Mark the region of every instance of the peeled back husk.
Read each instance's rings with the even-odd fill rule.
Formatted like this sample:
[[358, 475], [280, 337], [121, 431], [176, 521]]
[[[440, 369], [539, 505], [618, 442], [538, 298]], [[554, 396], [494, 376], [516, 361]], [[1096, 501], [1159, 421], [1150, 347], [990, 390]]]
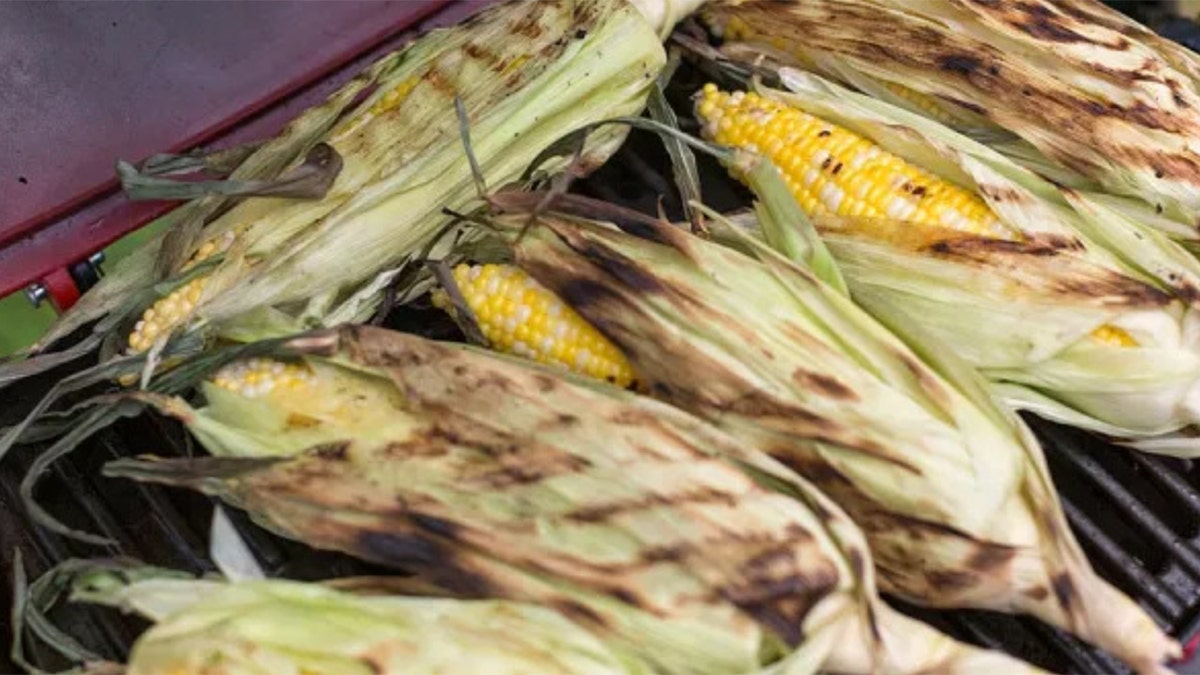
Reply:
[[[1023, 423], [989, 398], [981, 379], [955, 359], [918, 355], [838, 291], [772, 251], [748, 241], [752, 256], [687, 234], [665, 223], [630, 227], [628, 232], [573, 216], [546, 214], [514, 244], [515, 262], [563, 299], [622, 350], [651, 394], [704, 418], [797, 471], [843, 506], [868, 537], [884, 588], [916, 603], [948, 607], [975, 607], [1030, 613], [1106, 648], [1144, 672], [1165, 672], [1160, 664], [1179, 648], [1129, 599], [1095, 575], [1070, 533], [1037, 443]], [[502, 219], [516, 234], [529, 217], [522, 214]]]
[[[1196, 241], [1200, 212], [1200, 58], [1095, 0], [996, 2], [861, 0], [719, 0], [706, 7], [705, 15], [719, 31], [740, 22], [762, 43], [804, 54], [808, 62], [800, 65], [921, 114], [940, 105], [963, 109], [982, 124], [969, 123], [959, 129], [996, 142], [996, 147], [1063, 183], [1131, 197], [1176, 222], [1168, 228], [1174, 236]], [[896, 87], [929, 99], [932, 104], [911, 105], [912, 96], [896, 96]], [[996, 130], [1016, 135], [1020, 141], [1005, 139]], [[754, 58], [752, 48], [740, 58]]]
[[[338, 550], [417, 573], [423, 584], [454, 594], [541, 603], [586, 628], [618, 652], [664, 673], [725, 675], [771, 667], [773, 672], [1026, 672], [1029, 667], [1006, 657], [965, 647], [888, 609], [875, 596], [870, 555], [856, 527], [834, 504], [788, 470], [681, 411], [631, 393], [476, 349], [370, 328], [351, 327], [298, 341], [295, 348], [334, 366], [387, 379], [404, 397], [391, 416], [410, 419], [410, 431], [384, 438], [349, 433], [289, 458], [226, 458], [118, 461], [105, 468], [108, 474], [198, 488], [246, 510], [272, 530], [319, 548]], [[239, 455], [275, 454], [276, 448], [257, 449], [248, 437]]]

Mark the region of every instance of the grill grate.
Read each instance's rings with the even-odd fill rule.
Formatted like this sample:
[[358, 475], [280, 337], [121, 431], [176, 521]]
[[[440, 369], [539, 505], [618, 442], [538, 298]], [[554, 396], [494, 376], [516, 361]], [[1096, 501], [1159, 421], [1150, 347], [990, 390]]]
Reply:
[[[1073, 528], [1098, 572], [1131, 596], [1186, 643], [1200, 632], [1200, 468], [1193, 462], [1145, 456], [1110, 446], [1087, 434], [1038, 420], [1030, 420], [1046, 451], [1052, 473]], [[67, 524], [106, 535], [119, 543], [117, 548], [103, 551], [35, 528], [23, 517], [0, 518], [0, 568], [10, 569], [12, 552], [20, 548], [31, 577], [67, 558], [122, 554], [191, 572], [213, 571], [205, 543], [213, 506], [209, 500], [193, 493], [100, 478], [99, 467], [113, 458], [144, 453], [183, 455], [194, 451], [179, 426], [145, 415], [104, 430], [50, 472], [39, 492], [47, 507]], [[1056, 673], [1128, 673], [1116, 660], [1034, 620], [980, 611], [938, 612], [900, 604], [901, 608], [964, 640], [1017, 655]], [[615, 201], [651, 214], [662, 208], [674, 218], [682, 212], [659, 141], [649, 133], [635, 131], [617, 157], [575, 188], [582, 193]], [[313, 551], [259, 529], [238, 511], [229, 514], [267, 572], [301, 580], [381, 571], [343, 555]], [[143, 624], [137, 620], [81, 605], [59, 608], [53, 618], [87, 646], [108, 657], [120, 660]], [[698, 156], [705, 200], [719, 210], [747, 204], [747, 193], [710, 160]], [[398, 310], [388, 317], [387, 325], [440, 338], [456, 337], [456, 329], [441, 313], [418, 307]], [[23, 515], [16, 486], [39, 448], [20, 448], [0, 466], [0, 512]], [[10, 423], [57, 378], [54, 373], [0, 393], [0, 427]], [[684, 65], [667, 95], [691, 131], [689, 95], [703, 83], [698, 73]], [[66, 666], [34, 644], [30, 657], [45, 669]], [[1200, 658], [1179, 666], [1179, 673], [1200, 675]], [[7, 608], [12, 599], [7, 583], [0, 584], [0, 602]], [[0, 673], [18, 670], [0, 653]], [[0, 630], [10, 633], [6, 611], [0, 619]]]

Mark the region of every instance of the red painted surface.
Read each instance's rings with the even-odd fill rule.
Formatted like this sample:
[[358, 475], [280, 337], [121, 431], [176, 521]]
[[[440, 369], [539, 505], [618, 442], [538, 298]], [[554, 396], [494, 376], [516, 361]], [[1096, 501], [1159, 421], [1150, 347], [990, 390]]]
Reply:
[[44, 276], [42, 282], [46, 289], [49, 300], [58, 311], [63, 311], [78, 301], [81, 294], [73, 278], [67, 270], [62, 268], [55, 268]]
[[[62, 270], [171, 209], [170, 203], [129, 203], [118, 194], [112, 168], [116, 158], [138, 160], [158, 151], [182, 151], [201, 145], [221, 147], [268, 136], [305, 108], [316, 103], [377, 56], [407, 41], [406, 30], [437, 13], [425, 27], [453, 22], [485, 3], [434, 0], [415, 2], [135, 3], [0, 3], [0, 62], [17, 64], [12, 70], [0, 70], [0, 201], [0, 298]], [[59, 298], [63, 309], [73, 302], [68, 292]], [[118, 35], [95, 34], [107, 26]]]

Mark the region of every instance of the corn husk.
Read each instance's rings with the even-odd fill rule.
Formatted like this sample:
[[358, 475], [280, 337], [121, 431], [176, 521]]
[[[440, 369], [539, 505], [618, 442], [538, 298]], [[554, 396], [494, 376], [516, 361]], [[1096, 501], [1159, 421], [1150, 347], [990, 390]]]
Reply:
[[274, 579], [234, 583], [216, 579], [162, 578], [127, 579], [124, 571], [100, 570], [83, 574], [73, 582], [72, 600], [107, 605], [138, 614], [154, 623], [133, 645], [124, 675], [167, 675], [204, 672], [226, 675], [383, 675], [487, 672], [496, 675], [651, 675], [645, 664], [618, 657], [585, 630], [548, 609], [523, 603], [359, 594], [336, 590], [339, 583], [317, 584]]
[[[1009, 403], [1149, 451], [1195, 455], [1198, 445], [1188, 435], [1198, 419], [1196, 385], [1200, 380], [1200, 349], [1196, 303], [1200, 269], [1194, 257], [1159, 232], [1132, 219], [1121, 198], [1053, 186], [986, 147], [940, 125], [803, 73], [784, 69], [783, 78], [793, 92], [760, 87], [759, 92], [865, 134], [883, 146], [973, 189], [992, 207], [1016, 241], [1002, 241], [883, 220], [866, 221], [821, 214], [813, 220], [843, 269], [857, 302], [890, 327], [912, 339], [934, 340], [927, 348], [951, 348], [996, 383]], [[1136, 341], [1136, 347], [1092, 339], [1093, 331], [1107, 326], [1122, 329]], [[1164, 436], [1177, 439], [1164, 446]]]
[[[1200, 62], [1195, 55], [1094, 0], [1038, 1], [1023, 3], [924, 0], [918, 3], [877, 0], [769, 2], [765, 0], [723, 0], [706, 7], [706, 16], [719, 31], [734, 20], [748, 24], [775, 57], [781, 51], [797, 52], [819, 73], [919, 113], [926, 110], [882, 86], [889, 83], [926, 96], [935, 104], [968, 110], [972, 120], [960, 129], [997, 142], [997, 147], [1062, 182], [1134, 198], [1176, 222], [1170, 234], [1195, 241], [1200, 212], [1200, 77]], [[752, 48], [734, 56], [747, 59], [764, 50]], [[1002, 138], [1008, 132], [1020, 140]]]
[[[42, 349], [83, 324], [107, 314], [137, 313], [178, 285], [181, 267], [201, 243], [236, 234], [233, 245], [207, 270], [212, 276], [183, 330], [247, 337], [243, 317], [269, 309], [291, 319], [291, 330], [348, 319], [365, 320], [384, 297], [378, 277], [426, 254], [451, 218], [442, 209], [467, 210], [485, 186], [500, 186], [545, 176], [563, 168], [570, 158], [553, 157], [537, 166], [529, 166], [551, 142], [581, 126], [641, 111], [666, 56], [656, 33], [665, 28], [644, 18], [637, 7], [656, 12], [652, 21], [671, 21], [693, 3], [613, 0], [510, 1], [485, 9], [460, 25], [434, 31], [378, 61], [322, 103], [298, 117], [276, 137], [249, 152], [226, 181], [181, 187], [156, 176], [179, 169], [229, 163], [182, 158], [159, 159], [141, 172], [124, 166], [126, 185], [143, 198], [192, 193], [204, 195], [174, 214], [171, 232], [140, 251], [88, 294], [51, 329], [35, 349]], [[576, 170], [584, 172], [602, 163], [622, 143], [626, 129], [610, 125], [589, 135]], [[309, 199], [257, 196], [233, 204], [225, 195], [286, 193], [298, 181], [270, 179], [301, 175]], [[132, 320], [102, 323], [121, 349]]]
[[[405, 399], [392, 414], [412, 419], [412, 431], [385, 439], [349, 433], [293, 457], [123, 460], [108, 465], [107, 474], [199, 488], [249, 511], [259, 522], [288, 537], [418, 573], [423, 584], [462, 596], [485, 596], [540, 603], [584, 626], [618, 652], [665, 673], [745, 673], [768, 667], [778, 673], [843, 672], [1024, 672], [1028, 667], [1002, 656], [967, 648], [886, 608], [875, 596], [870, 555], [856, 527], [834, 504], [788, 470], [685, 413], [631, 393], [476, 349], [370, 328], [349, 328], [297, 342], [292, 348], [342, 368], [387, 378]], [[257, 448], [248, 436], [238, 455], [277, 455], [276, 446]]]
[[[869, 538], [884, 589], [916, 602], [945, 607], [977, 607], [1030, 613], [1107, 648], [1143, 672], [1165, 672], [1159, 664], [1178, 649], [1133, 602], [1095, 575], [1071, 535], [1036, 441], [1016, 416], [995, 405], [977, 375], [949, 355], [916, 353], [838, 291], [754, 241], [741, 242], [750, 255], [691, 236], [665, 223], [626, 225], [627, 231], [571, 216], [549, 213], [513, 245], [515, 262], [574, 308], [626, 353], [649, 393], [704, 418], [804, 475], [844, 507]], [[526, 225], [527, 214], [503, 218], [514, 234]]]

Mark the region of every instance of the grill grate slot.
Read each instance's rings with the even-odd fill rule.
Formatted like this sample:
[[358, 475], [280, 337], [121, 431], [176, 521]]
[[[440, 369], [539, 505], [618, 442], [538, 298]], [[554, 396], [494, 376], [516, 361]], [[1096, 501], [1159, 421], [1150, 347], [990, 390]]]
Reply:
[[1194, 576], [1200, 576], [1200, 555], [1166, 523], [1151, 512], [1150, 508], [1122, 485], [1113, 474], [1101, 467], [1098, 461], [1085, 453], [1080, 448], [1069, 445], [1055, 444], [1055, 451], [1083, 476], [1089, 479], [1107, 495], [1121, 512], [1144, 533], [1164, 548], [1173, 552], [1175, 560]]

